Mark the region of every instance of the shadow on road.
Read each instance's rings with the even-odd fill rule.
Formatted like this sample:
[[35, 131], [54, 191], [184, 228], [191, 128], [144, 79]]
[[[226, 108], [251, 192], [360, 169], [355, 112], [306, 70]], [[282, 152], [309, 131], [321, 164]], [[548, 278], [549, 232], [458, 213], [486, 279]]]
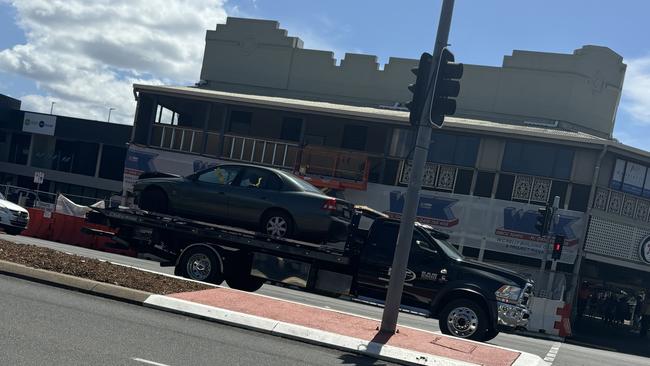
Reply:
[[628, 325], [605, 324], [600, 318], [590, 317], [584, 317], [575, 323], [572, 337], [566, 340], [567, 343], [588, 347], [601, 349], [645, 357], [650, 357], [650, 339], [647, 338], [643, 339], [639, 337], [638, 331], [634, 330]]
[[341, 364], [347, 365], [370, 366], [381, 366], [394, 365], [380, 360], [369, 358], [370, 357], [354, 354], [344, 354], [338, 358], [344, 363]]

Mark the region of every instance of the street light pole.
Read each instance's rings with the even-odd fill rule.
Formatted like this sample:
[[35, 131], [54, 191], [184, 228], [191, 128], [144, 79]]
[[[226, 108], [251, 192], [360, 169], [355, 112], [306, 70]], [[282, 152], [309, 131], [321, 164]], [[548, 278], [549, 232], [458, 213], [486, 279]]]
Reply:
[[111, 112], [113, 110], [115, 110], [115, 108], [111, 107], [110, 106], [107, 120], [107, 122], [110, 122]]
[[50, 114], [52, 115], [53, 113], [53, 108], [56, 103], [57, 102], [52, 101], [51, 104]]
[[[397, 322], [410, 250], [422, 181], [424, 167], [428, 153], [432, 129], [429, 112], [432, 99], [433, 85], [430, 84], [423, 110], [420, 119], [416, 137], [412, 167], [400, 224], [396, 248], [391, 269], [388, 290], [380, 328], [381, 332], [394, 334], [396, 332]], [[454, 4], [454, 0], [443, 0], [433, 56], [433, 65], [437, 65], [443, 48], [447, 46]], [[431, 74], [435, 73], [435, 67], [431, 67]]]

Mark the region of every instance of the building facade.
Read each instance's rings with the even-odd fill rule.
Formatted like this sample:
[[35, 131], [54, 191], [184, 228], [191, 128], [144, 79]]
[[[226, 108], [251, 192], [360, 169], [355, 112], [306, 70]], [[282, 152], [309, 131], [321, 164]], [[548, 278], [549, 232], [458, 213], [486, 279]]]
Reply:
[[[585, 46], [568, 55], [514, 50], [501, 67], [465, 65], [457, 116], [446, 118], [444, 127], [433, 132], [417, 218], [451, 234], [451, 241], [467, 256], [508, 266], [537, 279], [538, 296], [572, 300], [580, 277], [596, 283], [604, 292], [616, 287], [635, 294], [650, 284], [650, 153], [621, 144], [611, 137], [626, 67], [620, 56], [605, 47]], [[240, 161], [277, 167], [292, 172], [333, 194], [399, 217], [410, 172], [412, 130], [402, 104], [411, 98], [406, 86], [414, 80], [410, 70], [418, 60], [393, 58], [380, 69], [375, 56], [347, 54], [338, 66], [331, 52], [303, 49], [300, 39], [288, 36], [276, 22], [229, 18], [227, 23], [207, 32], [201, 79], [195, 87], [133, 85], [138, 102], [134, 128], [125, 167], [124, 187], [126, 192], [141, 173], [158, 170], [187, 175], [221, 161]], [[567, 238], [560, 261], [552, 265], [548, 239], [540, 238], [534, 226], [538, 208], [552, 201], [555, 196], [560, 197], [560, 215], [554, 230]]]
[[[85, 204], [93, 203], [100, 199], [107, 199], [113, 195], [119, 195], [122, 190], [123, 170], [127, 147], [131, 132], [130, 126], [32, 112], [20, 110], [20, 102], [0, 106], [0, 192], [9, 196], [14, 202], [21, 193], [32, 203], [36, 200], [37, 193], [40, 201], [53, 203], [57, 193], [65, 194], [78, 203]], [[36, 172], [44, 173], [44, 181], [37, 185], [34, 178]]]

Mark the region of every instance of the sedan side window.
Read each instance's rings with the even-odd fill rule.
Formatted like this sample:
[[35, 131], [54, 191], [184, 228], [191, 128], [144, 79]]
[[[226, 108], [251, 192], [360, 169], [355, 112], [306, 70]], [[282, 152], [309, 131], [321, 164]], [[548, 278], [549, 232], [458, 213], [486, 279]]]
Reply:
[[230, 185], [235, 179], [240, 170], [240, 168], [232, 166], [225, 166], [223, 167], [219, 167], [205, 172], [199, 175], [197, 180], [201, 182], [215, 184], [226, 185]]
[[273, 172], [261, 169], [253, 168], [246, 168], [239, 181], [239, 186], [244, 187], [260, 189], [279, 190], [281, 189], [282, 183], [279, 177]]

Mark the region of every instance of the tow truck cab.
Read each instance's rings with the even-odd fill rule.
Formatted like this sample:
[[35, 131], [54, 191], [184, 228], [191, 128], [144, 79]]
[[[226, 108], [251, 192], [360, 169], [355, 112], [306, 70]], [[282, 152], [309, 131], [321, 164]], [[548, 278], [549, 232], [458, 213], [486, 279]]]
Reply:
[[[402, 305], [424, 309], [432, 317], [439, 319], [441, 331], [446, 334], [482, 341], [495, 337], [501, 329], [508, 331], [526, 327], [529, 315], [527, 303], [532, 290], [532, 283], [516, 273], [496, 266], [489, 265], [465, 258], [447, 241], [449, 236], [426, 225], [416, 224], [414, 230], [402, 299]], [[357, 294], [380, 299], [385, 299], [399, 228], [399, 221], [386, 218], [377, 218], [372, 224], [369, 230], [364, 232], [357, 274]]]

